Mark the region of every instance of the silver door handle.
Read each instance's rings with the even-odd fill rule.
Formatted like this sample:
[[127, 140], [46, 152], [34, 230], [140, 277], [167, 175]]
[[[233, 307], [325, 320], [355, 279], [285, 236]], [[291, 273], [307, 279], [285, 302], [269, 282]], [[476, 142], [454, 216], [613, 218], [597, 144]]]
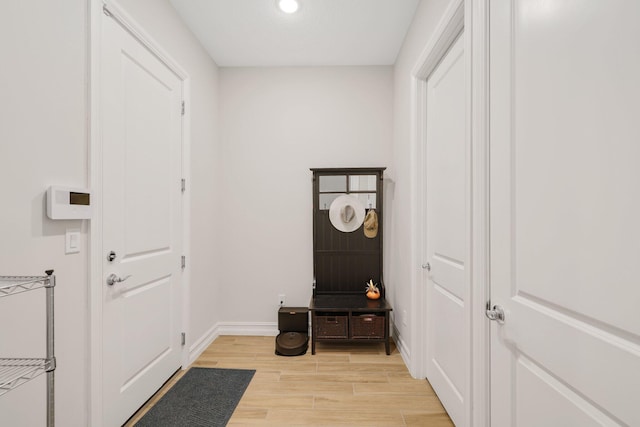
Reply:
[[499, 305], [494, 305], [492, 309], [487, 308], [485, 313], [487, 317], [488, 318], [493, 321], [497, 321], [499, 324], [503, 324], [505, 320], [505, 313], [503, 308]]
[[112, 286], [116, 283], [124, 282], [126, 280], [132, 276], [128, 275], [123, 278], [121, 278], [115, 274], [113, 273], [107, 277], [107, 285]]
[[431, 266], [429, 262], [428, 262], [424, 264], [422, 264], [422, 268], [428, 270], [426, 271], [431, 271]]

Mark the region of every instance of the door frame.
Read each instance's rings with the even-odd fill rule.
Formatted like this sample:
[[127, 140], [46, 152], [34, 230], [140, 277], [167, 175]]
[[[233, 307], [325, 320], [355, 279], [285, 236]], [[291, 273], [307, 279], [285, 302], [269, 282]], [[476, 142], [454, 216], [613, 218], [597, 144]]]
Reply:
[[[88, 280], [88, 345], [87, 352], [89, 359], [87, 376], [89, 384], [88, 424], [98, 427], [103, 426], [102, 335], [103, 318], [102, 295], [104, 283], [102, 275], [102, 199], [102, 146], [100, 112], [100, 100], [101, 82], [100, 69], [102, 24], [104, 19], [114, 19], [180, 78], [182, 87], [182, 98], [185, 105], [185, 112], [182, 118], [182, 175], [189, 183], [191, 174], [190, 163], [190, 78], [186, 71], [116, 2], [112, 0], [90, 0], [89, 4], [88, 82], [87, 93], [89, 113], [89, 148], [88, 152], [90, 185], [92, 196], [93, 211], [89, 229]], [[182, 274], [181, 287], [181, 330], [188, 333], [189, 325], [190, 268], [188, 262]], [[189, 258], [190, 242], [190, 193], [188, 185], [182, 196], [182, 253]], [[189, 363], [188, 345], [183, 345], [181, 352], [181, 363], [184, 369]]]
[[468, 180], [470, 191], [470, 218], [469, 223], [471, 242], [468, 249], [470, 274], [469, 306], [470, 352], [467, 416], [470, 426], [481, 426], [490, 425], [490, 368], [489, 323], [485, 316], [485, 306], [490, 296], [489, 279], [489, 158], [488, 119], [489, 109], [488, 58], [489, 0], [452, 0], [447, 8], [411, 72], [411, 118], [412, 128], [411, 143], [413, 203], [412, 210], [412, 232], [411, 307], [411, 325], [415, 325], [411, 332], [412, 350], [409, 367], [413, 377], [426, 378], [427, 350], [426, 277], [422, 265], [426, 259], [425, 245], [426, 225], [422, 219], [426, 215], [425, 192], [425, 160], [427, 80], [463, 30], [465, 39], [464, 45], [467, 68], [465, 75], [468, 88], [467, 124], [467, 144], [470, 150], [470, 157], [467, 162], [470, 173]]

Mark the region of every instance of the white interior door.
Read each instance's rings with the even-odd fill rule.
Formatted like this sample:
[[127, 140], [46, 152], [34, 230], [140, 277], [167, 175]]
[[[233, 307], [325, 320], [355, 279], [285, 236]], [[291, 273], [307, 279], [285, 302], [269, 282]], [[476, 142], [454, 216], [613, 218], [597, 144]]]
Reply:
[[[182, 95], [181, 80], [139, 41], [112, 19], [103, 19], [101, 55], [101, 120], [103, 159], [103, 287], [103, 418], [105, 426], [121, 425], [180, 367], [181, 359], [180, 327], [181, 323], [181, 223], [181, 105]], [[109, 286], [106, 282], [111, 273], [124, 280]], [[116, 254], [113, 262], [106, 259], [111, 251]]]
[[640, 290], [637, 267], [640, 256], [640, 74], [640, 2], [619, 0], [595, 1], [500, 0], [491, 2], [490, 19], [490, 212], [491, 300], [505, 309], [505, 324], [491, 323], [491, 426], [553, 426], [640, 425]]
[[468, 392], [470, 336], [468, 300], [469, 290], [468, 260], [470, 244], [469, 233], [469, 198], [466, 126], [466, 99], [464, 38], [461, 34], [427, 81], [426, 160], [426, 253], [429, 266], [427, 273], [427, 377], [453, 421], [459, 426], [467, 425], [466, 409]]

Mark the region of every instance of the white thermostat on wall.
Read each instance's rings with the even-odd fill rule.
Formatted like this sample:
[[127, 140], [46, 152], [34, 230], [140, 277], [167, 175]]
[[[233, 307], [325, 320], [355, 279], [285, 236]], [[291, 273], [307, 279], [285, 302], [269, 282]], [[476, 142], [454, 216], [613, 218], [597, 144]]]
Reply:
[[69, 188], [56, 186], [50, 186], [47, 192], [47, 215], [50, 219], [59, 220], [82, 219], [91, 219], [91, 193], [86, 189]]

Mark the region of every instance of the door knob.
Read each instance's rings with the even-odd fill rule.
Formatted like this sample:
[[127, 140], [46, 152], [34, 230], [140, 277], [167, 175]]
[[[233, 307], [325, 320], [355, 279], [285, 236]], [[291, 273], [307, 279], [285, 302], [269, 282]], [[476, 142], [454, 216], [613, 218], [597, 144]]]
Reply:
[[112, 286], [116, 283], [119, 283], [124, 281], [131, 277], [131, 275], [128, 275], [123, 278], [120, 278], [120, 277], [113, 273], [107, 277], [107, 285]]
[[422, 264], [422, 268], [428, 270], [426, 271], [431, 271], [431, 266], [429, 262], [428, 262], [424, 264]]
[[505, 313], [503, 308], [499, 305], [494, 305], [492, 309], [488, 309], [489, 305], [488, 303], [487, 308], [487, 309], [485, 313], [487, 317], [488, 318], [493, 321], [497, 321], [499, 324], [503, 324], [505, 320]]

